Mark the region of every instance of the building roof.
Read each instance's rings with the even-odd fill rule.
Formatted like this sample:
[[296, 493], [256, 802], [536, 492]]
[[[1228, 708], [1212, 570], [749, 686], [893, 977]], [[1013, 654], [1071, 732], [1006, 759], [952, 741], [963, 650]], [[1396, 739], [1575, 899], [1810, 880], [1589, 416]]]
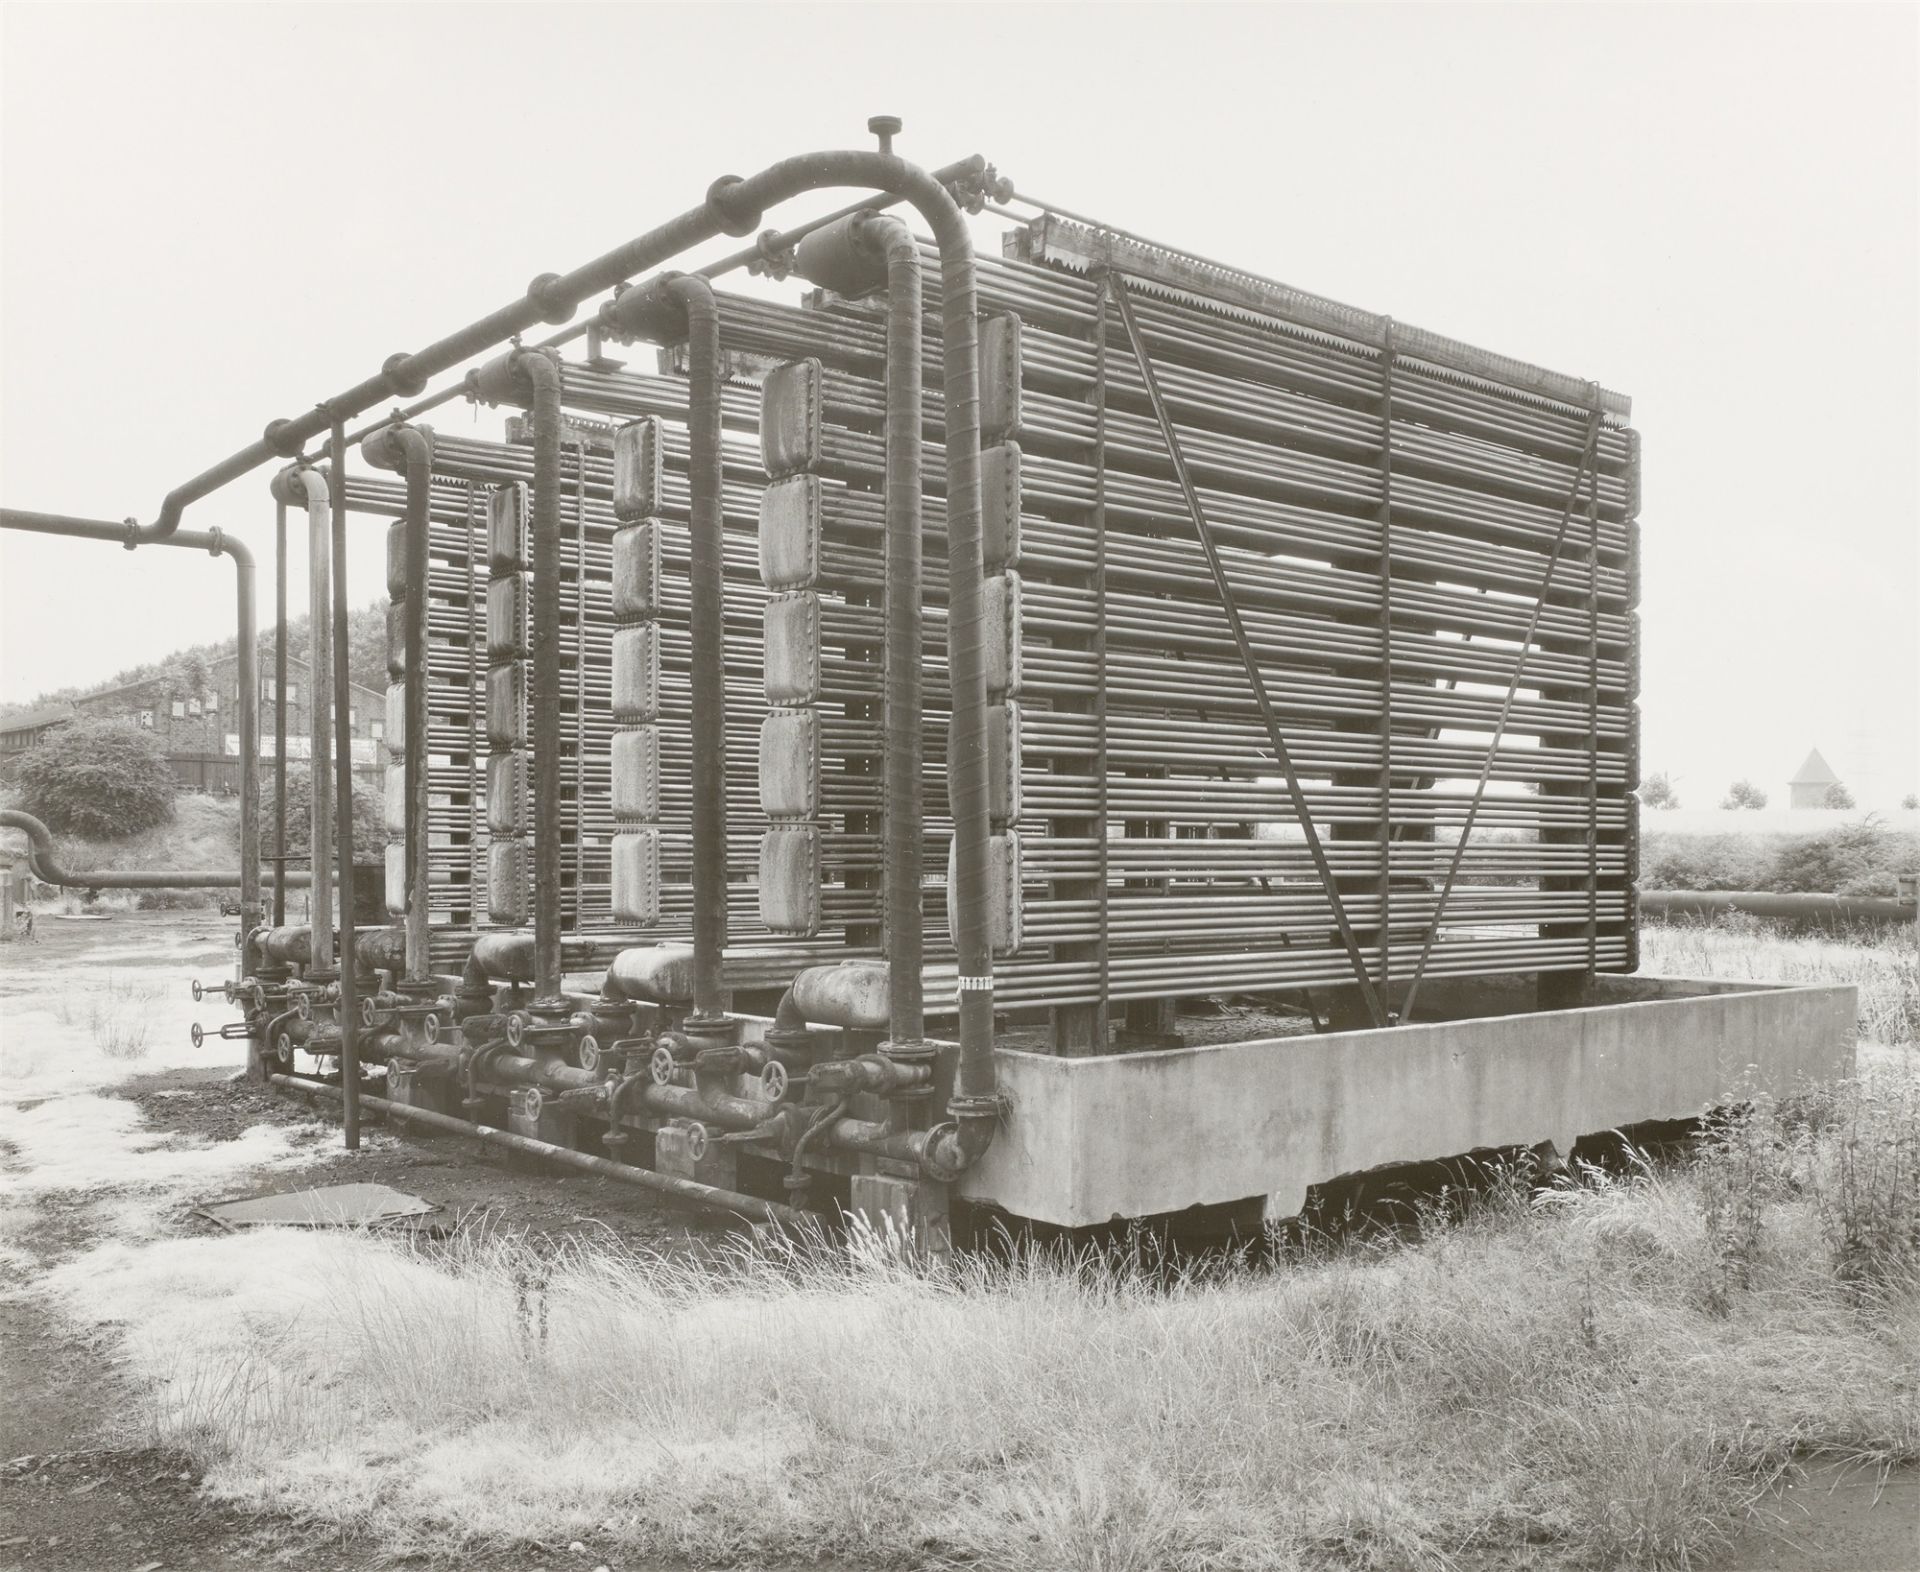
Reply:
[[[264, 679], [273, 677], [274, 657], [264, 649], [259, 656], [259, 673]], [[307, 674], [307, 658], [289, 651], [287, 662], [290, 672], [297, 669], [303, 676]], [[207, 662], [210, 669], [229, 665], [237, 661], [237, 651], [230, 651]], [[353, 681], [350, 685], [355, 691], [384, 701], [385, 692]]]
[[1839, 778], [1824, 759], [1817, 748], [1811, 751], [1789, 784], [1794, 786], [1807, 785], [1830, 785], [1838, 783]]
[[23, 714], [0, 722], [0, 732], [10, 733], [19, 731], [34, 730], [73, 719], [75, 712], [72, 701], [62, 701], [57, 703], [38, 707]]

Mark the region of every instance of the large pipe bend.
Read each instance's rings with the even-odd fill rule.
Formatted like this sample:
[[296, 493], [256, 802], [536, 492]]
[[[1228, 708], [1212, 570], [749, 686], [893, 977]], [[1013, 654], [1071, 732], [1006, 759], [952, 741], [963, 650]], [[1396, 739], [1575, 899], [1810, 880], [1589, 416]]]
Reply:
[[[332, 607], [330, 590], [331, 526], [329, 484], [324, 474], [309, 465], [294, 465], [276, 475], [271, 490], [276, 501], [307, 510], [310, 562], [308, 679], [310, 691], [309, 791], [310, 801], [310, 919], [314, 930], [313, 965], [321, 970], [333, 966], [334, 923], [332, 783], [328, 778], [332, 739], [330, 705], [322, 701], [323, 688], [331, 679], [331, 665], [324, 647], [330, 643]], [[276, 704], [285, 704], [284, 695], [276, 693]]]

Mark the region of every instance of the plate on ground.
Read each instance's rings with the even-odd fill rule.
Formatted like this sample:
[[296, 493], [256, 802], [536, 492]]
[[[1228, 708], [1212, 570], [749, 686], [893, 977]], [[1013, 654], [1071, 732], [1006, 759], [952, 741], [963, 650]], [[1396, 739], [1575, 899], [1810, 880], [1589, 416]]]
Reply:
[[351, 1183], [213, 1204], [196, 1209], [198, 1214], [229, 1230], [253, 1226], [333, 1227], [370, 1227], [437, 1212], [440, 1207], [378, 1183]]

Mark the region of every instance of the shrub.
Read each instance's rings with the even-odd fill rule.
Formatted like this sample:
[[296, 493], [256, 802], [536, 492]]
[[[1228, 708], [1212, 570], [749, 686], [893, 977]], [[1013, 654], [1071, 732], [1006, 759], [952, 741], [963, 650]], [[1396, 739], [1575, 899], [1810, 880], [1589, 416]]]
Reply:
[[1732, 783], [1720, 806], [1724, 809], [1760, 810], [1766, 808], [1768, 801], [1767, 794], [1747, 780], [1743, 779]]
[[1893, 896], [1897, 873], [1911, 870], [1920, 856], [1915, 837], [1891, 832], [1880, 819], [1871, 815], [1856, 823], [1845, 824], [1807, 840], [1787, 842], [1776, 859], [1770, 888], [1785, 892], [1818, 892], [1858, 896]]
[[1644, 888], [1664, 890], [1753, 891], [1768, 889], [1774, 860], [1767, 843], [1751, 836], [1728, 834], [1707, 836], [1649, 835], [1644, 852], [1642, 882]]
[[[354, 846], [356, 861], [378, 861], [383, 855], [387, 837], [384, 825], [384, 804], [381, 792], [357, 779], [354, 785]], [[304, 854], [310, 852], [311, 820], [310, 767], [290, 764], [287, 773], [287, 853]], [[274, 780], [270, 771], [265, 771], [259, 801], [262, 855], [272, 855], [275, 814]]]
[[17, 768], [22, 809], [44, 820], [53, 831], [96, 839], [122, 839], [165, 823], [173, 816], [176, 783], [162, 746], [150, 732], [121, 719], [81, 719], [62, 727], [22, 758]]
[[1851, 810], [1855, 808], [1856, 802], [1849, 789], [1842, 782], [1835, 782], [1826, 789], [1823, 800], [1823, 807], [1835, 810]]
[[1672, 780], [1665, 772], [1656, 772], [1648, 777], [1639, 788], [1639, 797], [1644, 806], [1651, 809], [1678, 809], [1681, 805]]

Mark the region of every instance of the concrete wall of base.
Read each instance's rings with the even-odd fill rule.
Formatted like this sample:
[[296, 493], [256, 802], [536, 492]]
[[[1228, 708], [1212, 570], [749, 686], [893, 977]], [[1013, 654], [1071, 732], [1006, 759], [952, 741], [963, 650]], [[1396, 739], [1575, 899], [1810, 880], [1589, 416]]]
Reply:
[[1269, 1217], [1299, 1213], [1310, 1185], [1389, 1163], [1435, 1159], [1480, 1148], [1555, 1142], [1564, 1153], [1578, 1137], [1638, 1121], [1690, 1117], [1753, 1082], [1777, 1086], [1851, 1072], [1858, 1006], [1851, 986], [1790, 987], [1638, 977], [1599, 977], [1592, 1007], [1079, 1059], [1003, 1049], [996, 1058], [1011, 1110], [987, 1156], [958, 1186], [962, 1195], [1037, 1221], [1074, 1227], [1264, 1196]]

